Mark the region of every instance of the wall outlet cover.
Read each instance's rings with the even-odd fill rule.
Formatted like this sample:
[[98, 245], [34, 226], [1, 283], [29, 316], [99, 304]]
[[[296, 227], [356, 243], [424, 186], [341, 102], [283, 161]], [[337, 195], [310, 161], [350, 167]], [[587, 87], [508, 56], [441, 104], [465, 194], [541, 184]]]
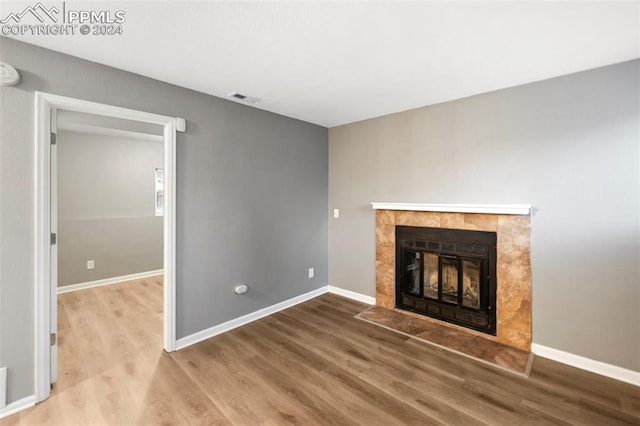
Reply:
[[314, 268], [309, 268], [308, 274], [309, 278], [310, 279], [314, 278]]
[[90, 270], [95, 268], [94, 260], [88, 260], [87, 263], [87, 269]]
[[248, 291], [248, 287], [246, 285], [242, 284], [243, 285], [239, 285], [235, 286], [234, 291], [234, 293], [240, 295], [244, 294]]

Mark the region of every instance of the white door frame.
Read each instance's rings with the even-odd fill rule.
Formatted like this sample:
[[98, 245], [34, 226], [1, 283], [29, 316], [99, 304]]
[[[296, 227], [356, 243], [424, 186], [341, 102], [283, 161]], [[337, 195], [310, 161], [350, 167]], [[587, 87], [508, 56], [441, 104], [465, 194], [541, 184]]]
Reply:
[[52, 288], [52, 268], [51, 247], [51, 133], [57, 131], [55, 118], [59, 109], [145, 122], [163, 126], [164, 164], [164, 265], [164, 349], [169, 352], [174, 351], [176, 344], [175, 330], [176, 326], [175, 309], [175, 279], [176, 239], [175, 233], [176, 191], [176, 126], [179, 118], [170, 117], [76, 99], [36, 91], [35, 96], [35, 225], [34, 297], [35, 301], [34, 312], [35, 335], [34, 348], [34, 372], [36, 401], [41, 401], [49, 397], [51, 384], [51, 357], [50, 334], [52, 324], [51, 313], [55, 311], [56, 289]]

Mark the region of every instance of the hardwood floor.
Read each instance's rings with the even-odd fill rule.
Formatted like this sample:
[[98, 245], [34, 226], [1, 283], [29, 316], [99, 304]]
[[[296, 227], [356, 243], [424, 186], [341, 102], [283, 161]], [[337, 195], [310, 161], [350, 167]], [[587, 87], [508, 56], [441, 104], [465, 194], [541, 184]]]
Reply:
[[640, 424], [640, 388], [536, 357], [530, 380], [353, 318], [367, 306], [330, 293], [170, 355], [162, 351], [162, 288], [161, 276], [64, 294], [59, 297], [60, 349], [59, 379], [50, 399], [30, 409], [0, 421], [1, 425], [199, 424], [272, 425], [290, 424], [311, 425], [495, 425], [558, 424], [595, 425]]

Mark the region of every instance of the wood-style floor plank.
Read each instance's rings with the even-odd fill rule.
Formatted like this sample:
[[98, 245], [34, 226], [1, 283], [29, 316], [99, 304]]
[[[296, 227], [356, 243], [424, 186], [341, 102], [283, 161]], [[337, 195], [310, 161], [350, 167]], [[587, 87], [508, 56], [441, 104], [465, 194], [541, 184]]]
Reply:
[[162, 351], [162, 282], [160, 276], [62, 294], [59, 298], [59, 379], [48, 401], [0, 421], [0, 425], [266, 425], [529, 425], [640, 425], [640, 388], [536, 357], [529, 380], [500, 369], [353, 318], [367, 306], [330, 293], [171, 354]]
[[[459, 424], [464, 419], [469, 424], [474, 416], [480, 422], [491, 423], [501, 419], [506, 421], [513, 418], [509, 409], [505, 410], [503, 406], [497, 406], [488, 402], [483, 398], [476, 398], [463, 388], [464, 379], [451, 373], [441, 374], [437, 371], [433, 370], [426, 364], [410, 358], [406, 358], [400, 353], [370, 353], [362, 351], [356, 351], [345, 342], [337, 346], [332, 336], [326, 336], [322, 329], [314, 329], [308, 324], [291, 324], [287, 332], [291, 333], [296, 329], [301, 330], [309, 326], [309, 335], [323, 344], [324, 339], [329, 339], [325, 344], [317, 345], [319, 350], [327, 352], [327, 348], [338, 348], [327, 354], [332, 357], [340, 360], [345, 369], [361, 376], [363, 380], [367, 381], [382, 389], [386, 389], [391, 384], [398, 382], [411, 386], [419, 387], [425, 382], [431, 383], [428, 389], [416, 389], [413, 395], [418, 395], [415, 401], [416, 405], [423, 405], [422, 409], [427, 408], [425, 401], [430, 402], [439, 409], [434, 411], [433, 415], [441, 417], [446, 424]], [[446, 401], [442, 399], [441, 395], [447, 395]], [[289, 318], [283, 322], [292, 321]], [[281, 316], [288, 316], [286, 312]], [[343, 353], [339, 352], [342, 346]], [[304, 315], [296, 315], [304, 318]], [[296, 339], [301, 338], [299, 334]], [[431, 419], [432, 424], [435, 420]]]
[[[316, 422], [327, 424], [329, 414], [336, 411], [342, 413], [343, 419], [337, 423], [343, 424], [347, 423], [347, 419], [358, 418], [360, 422], [379, 422], [384, 421], [398, 423], [396, 419], [385, 410], [380, 407], [372, 407], [368, 401], [363, 401], [361, 397], [353, 392], [336, 394], [335, 390], [341, 380], [332, 377], [331, 371], [335, 369], [335, 361], [329, 359], [305, 349], [306, 343], [302, 341], [295, 342], [291, 341], [286, 342], [281, 346], [285, 339], [272, 332], [269, 326], [264, 326], [260, 332], [261, 342], [257, 342], [260, 347], [263, 357], [272, 367], [271, 372], [264, 369], [271, 381], [276, 381], [280, 386], [298, 399], [305, 405], [313, 409], [315, 414], [320, 416]], [[229, 333], [232, 340], [234, 335], [239, 336], [236, 343], [240, 344], [247, 341], [247, 337], [243, 336], [241, 328], [237, 333]], [[322, 401], [325, 406], [320, 408], [315, 401]], [[276, 344], [271, 346], [269, 340], [273, 340]], [[299, 377], [305, 377], [304, 383], [300, 381]], [[316, 366], [308, 369], [307, 365]], [[334, 420], [330, 424], [337, 424]], [[251, 337], [252, 347], [254, 341]], [[285, 376], [280, 372], [286, 372]]]

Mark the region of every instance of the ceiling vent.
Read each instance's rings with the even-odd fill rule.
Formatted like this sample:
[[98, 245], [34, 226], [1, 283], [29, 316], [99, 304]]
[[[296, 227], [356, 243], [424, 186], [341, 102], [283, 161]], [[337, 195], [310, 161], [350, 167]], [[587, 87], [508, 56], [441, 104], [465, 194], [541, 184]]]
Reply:
[[228, 97], [232, 98], [241, 102], [251, 104], [255, 104], [261, 101], [261, 99], [256, 97], [252, 97], [244, 95], [235, 91], [228, 95]]

